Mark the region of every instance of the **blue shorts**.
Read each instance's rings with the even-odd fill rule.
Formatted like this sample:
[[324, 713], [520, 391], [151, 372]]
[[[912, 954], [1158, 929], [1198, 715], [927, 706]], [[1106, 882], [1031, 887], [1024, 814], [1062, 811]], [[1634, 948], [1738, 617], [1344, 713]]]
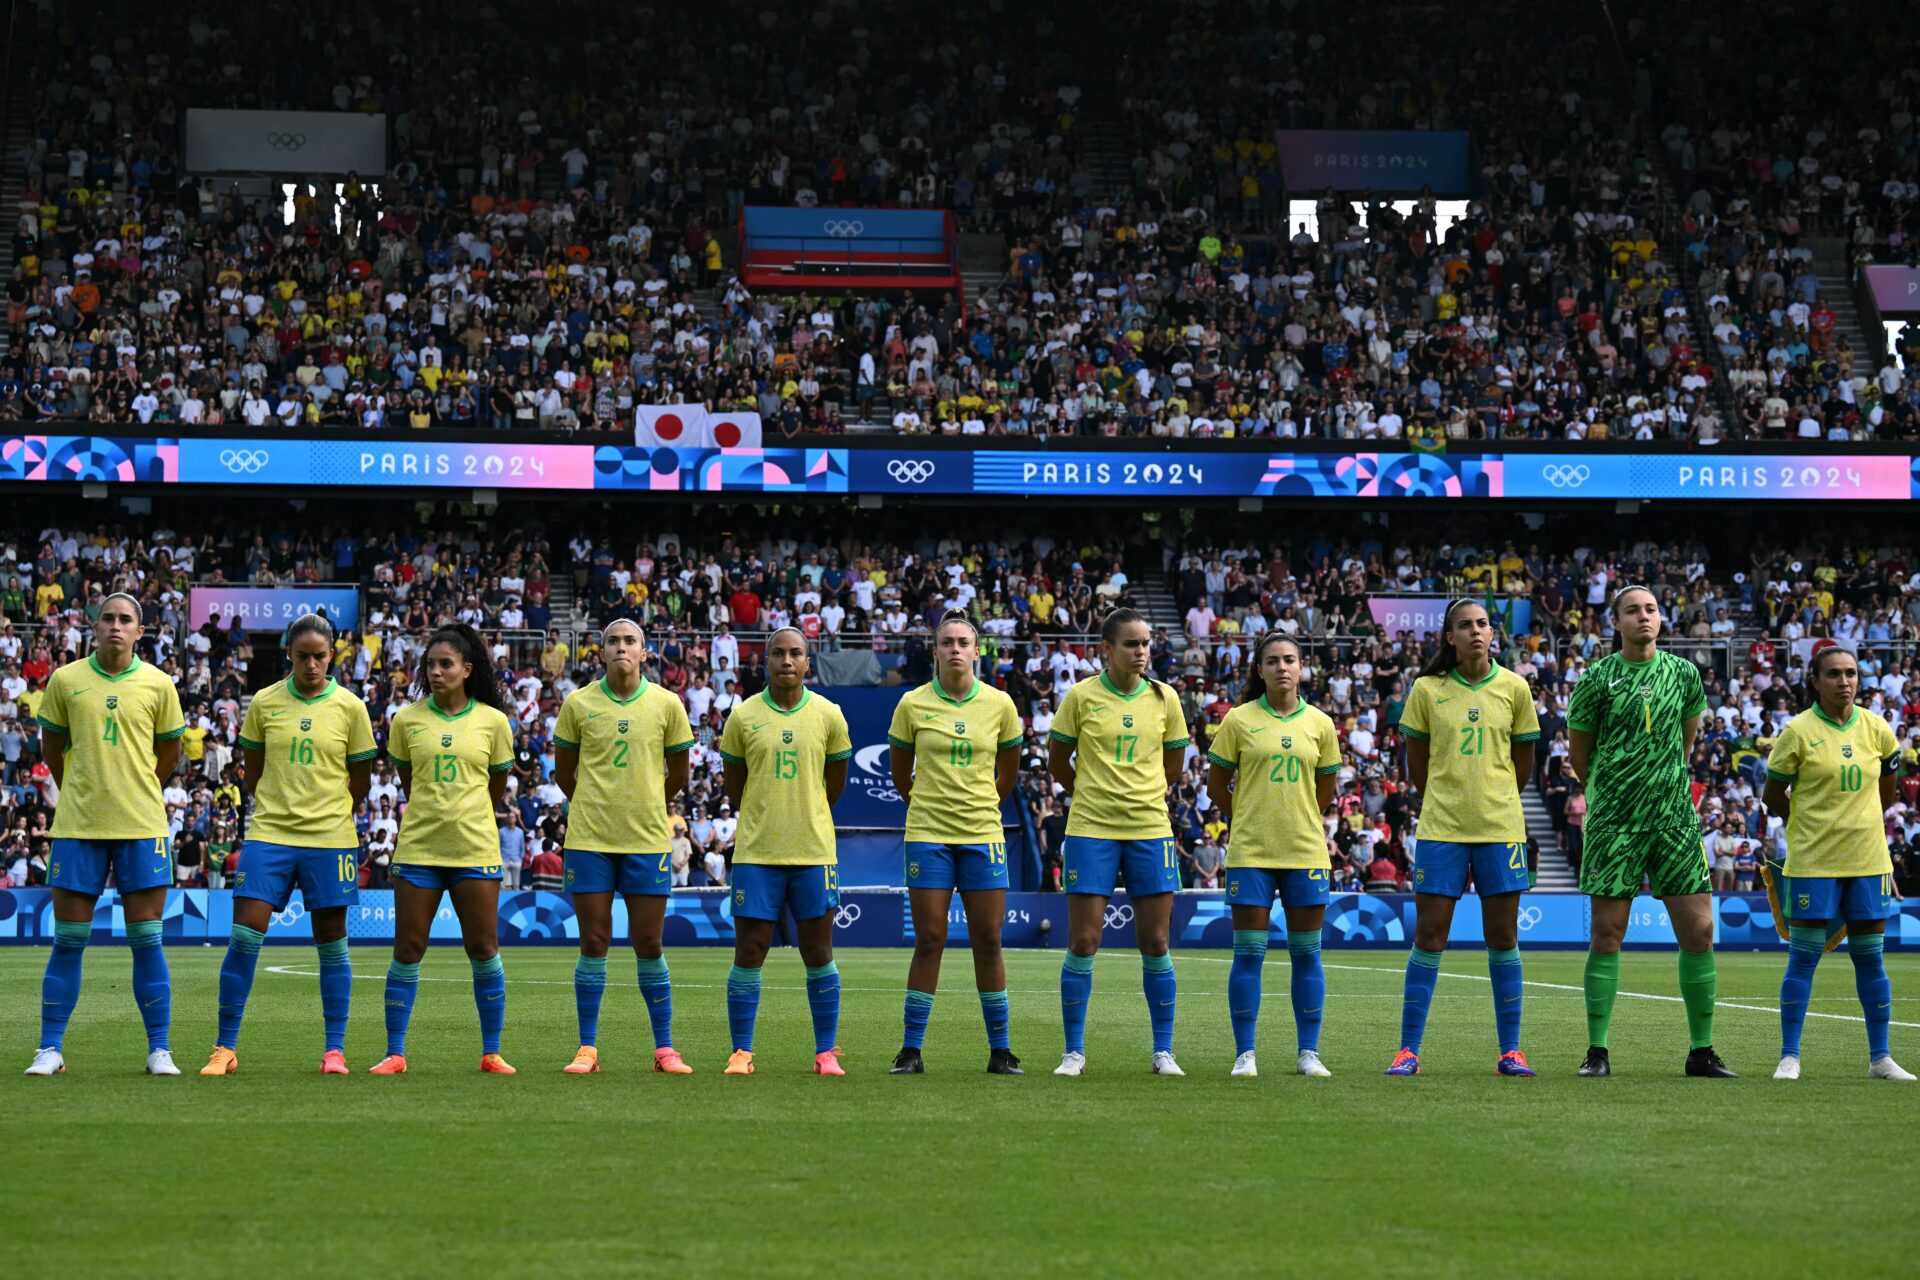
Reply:
[[1009, 873], [1005, 845], [999, 842], [984, 844], [954, 844], [927, 842], [906, 842], [905, 847], [906, 884], [909, 889], [959, 890], [964, 891], [1009, 888]]
[[623, 895], [669, 896], [672, 885], [671, 861], [669, 853], [647, 854], [609, 854], [570, 848], [564, 851], [566, 888], [571, 894], [616, 893]]
[[393, 878], [419, 888], [436, 891], [451, 890], [456, 883], [467, 880], [502, 880], [503, 876], [501, 865], [455, 867], [396, 863], [390, 868]]
[[733, 867], [733, 885], [732, 914], [737, 918], [775, 921], [780, 918], [782, 905], [790, 906], [795, 921], [816, 919], [835, 911], [839, 904], [837, 867], [823, 865], [789, 866], [735, 863]]
[[1285, 908], [1299, 908], [1328, 905], [1330, 901], [1330, 870], [1322, 868], [1280, 870], [1255, 867], [1229, 868], [1226, 875], [1228, 905], [1270, 909], [1277, 895]]
[[1789, 919], [1828, 920], [1838, 918], [1850, 922], [1881, 921], [1895, 916], [1891, 876], [1820, 877], [1784, 876], [1781, 881], [1780, 902]]
[[1457, 899], [1465, 893], [1470, 868], [1477, 894], [1482, 897], [1526, 891], [1532, 888], [1532, 876], [1527, 865], [1527, 847], [1525, 843], [1469, 843], [1423, 840], [1417, 843], [1415, 851], [1414, 891], [1418, 894], [1429, 894]]
[[1069, 835], [1064, 840], [1063, 865], [1065, 892], [1112, 896], [1122, 872], [1127, 892], [1133, 898], [1175, 892], [1179, 887], [1179, 862], [1177, 842], [1170, 837], [1144, 840], [1125, 840]]
[[49, 881], [50, 886], [96, 897], [104, 892], [110, 868], [117, 889], [123, 894], [173, 885], [175, 872], [167, 836], [117, 840], [96, 840], [76, 838], [57, 838], [52, 841]]
[[233, 887], [235, 897], [264, 900], [277, 911], [285, 908], [297, 883], [307, 910], [353, 905], [357, 900], [359, 860], [357, 848], [315, 849], [251, 840], [244, 842]]

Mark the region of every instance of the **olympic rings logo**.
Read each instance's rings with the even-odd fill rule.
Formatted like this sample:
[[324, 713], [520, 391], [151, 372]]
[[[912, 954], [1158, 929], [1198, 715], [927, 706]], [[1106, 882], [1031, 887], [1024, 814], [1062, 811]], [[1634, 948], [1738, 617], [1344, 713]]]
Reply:
[[850, 903], [839, 907], [834, 916], [834, 927], [842, 929], [849, 927], [860, 919], [862, 914], [861, 907], [856, 903]]
[[266, 142], [272, 149], [284, 151], [296, 151], [304, 147], [306, 139], [303, 133], [270, 132], [266, 136]]
[[289, 903], [287, 907], [280, 911], [273, 914], [272, 921], [277, 926], [288, 927], [304, 917], [306, 913], [303, 901], [296, 903]]
[[934, 462], [921, 459], [894, 459], [889, 462], [887, 468], [889, 476], [899, 483], [916, 485], [924, 483], [934, 475], [937, 467]]
[[1589, 467], [1583, 464], [1568, 465], [1562, 464], [1551, 464], [1543, 468], [1542, 475], [1550, 484], [1557, 488], [1578, 488], [1590, 478], [1591, 472]]
[[1109, 904], [1105, 910], [1104, 927], [1108, 929], [1119, 929], [1132, 922], [1134, 918], [1134, 911], [1130, 904], [1121, 904], [1117, 905]]
[[885, 787], [871, 786], [866, 788], [866, 792], [872, 799], [886, 803], [895, 803], [900, 801], [901, 797], [895, 789]]
[[828, 220], [823, 225], [823, 231], [827, 236], [837, 238], [853, 238], [862, 235], [864, 231], [864, 222], [849, 220]]
[[230, 471], [235, 473], [254, 474], [264, 469], [270, 463], [270, 455], [266, 450], [230, 449], [222, 452], [220, 456], [221, 464]]
[[1522, 908], [1518, 914], [1518, 927], [1521, 932], [1529, 931], [1541, 921], [1543, 914], [1539, 908], [1529, 905]]

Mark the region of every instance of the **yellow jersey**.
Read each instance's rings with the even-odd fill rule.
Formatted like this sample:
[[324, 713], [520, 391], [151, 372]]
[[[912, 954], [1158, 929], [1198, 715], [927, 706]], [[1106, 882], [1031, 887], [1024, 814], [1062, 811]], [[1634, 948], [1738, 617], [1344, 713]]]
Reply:
[[412, 770], [395, 855], [395, 863], [453, 867], [493, 867], [501, 864], [500, 845], [489, 789], [489, 775], [510, 770], [514, 759], [514, 734], [506, 715], [496, 709], [470, 700], [460, 713], [447, 715], [429, 698], [404, 708], [394, 716], [389, 733], [388, 755], [398, 766]]
[[1208, 760], [1235, 775], [1232, 822], [1227, 852], [1227, 867], [1253, 867], [1282, 870], [1331, 868], [1317, 793], [1317, 778], [1337, 773], [1343, 761], [1337, 731], [1329, 716], [1302, 700], [1290, 715], [1278, 714], [1265, 696], [1232, 708], [1215, 731]]
[[832, 816], [822, 778], [826, 763], [850, 759], [853, 751], [844, 715], [838, 705], [806, 689], [792, 711], [776, 705], [769, 690], [738, 703], [729, 714], [717, 749], [725, 761], [747, 767], [735, 845], [735, 863], [782, 866], [837, 865], [837, 850]]
[[1190, 738], [1177, 696], [1144, 677], [1131, 694], [1120, 694], [1104, 672], [1073, 685], [1063, 697], [1051, 730], [1051, 739], [1076, 748], [1076, 777], [1066, 834], [1123, 840], [1163, 840], [1171, 838], [1163, 753], [1187, 746]]
[[258, 694], [250, 701], [238, 739], [240, 747], [263, 752], [261, 776], [254, 781], [255, 808], [246, 833], [248, 839], [312, 849], [357, 849], [358, 839], [348, 787], [348, 764], [370, 762], [378, 755], [367, 710], [362, 700], [330, 679], [319, 694], [306, 699], [288, 679]]
[[1523, 843], [1527, 837], [1511, 753], [1511, 744], [1538, 741], [1541, 729], [1527, 680], [1496, 664], [1482, 680], [1470, 683], [1456, 671], [1417, 678], [1402, 712], [1401, 729], [1406, 737], [1429, 742], [1427, 785], [1421, 798], [1418, 832], [1419, 839], [1466, 843]]
[[567, 848], [610, 854], [657, 854], [669, 851], [672, 837], [664, 794], [666, 758], [692, 748], [694, 737], [686, 710], [678, 697], [643, 677], [635, 693], [624, 699], [615, 695], [604, 678], [570, 694], [562, 705], [552, 739], [555, 746], [578, 752], [577, 782], [568, 813]]
[[136, 657], [117, 675], [107, 675], [91, 654], [84, 661], [68, 663], [52, 673], [36, 714], [43, 731], [66, 738], [63, 780], [51, 834], [57, 839], [126, 840], [168, 836], [170, 830], [157, 772], [157, 744], [182, 736], [185, 727], [176, 687], [168, 677]]
[[1879, 789], [1884, 763], [1899, 756], [1900, 747], [1886, 719], [1855, 707], [1846, 725], [1836, 724], [1817, 706], [1790, 719], [1775, 741], [1767, 765], [1769, 776], [1790, 785], [1791, 806], [1787, 826], [1786, 874], [1795, 877], [1890, 876], [1892, 868]]
[[889, 745], [914, 752], [914, 772], [904, 839], [909, 842], [968, 844], [997, 843], [1006, 838], [995, 774], [998, 752], [1019, 747], [1025, 732], [1013, 700], [1004, 692], [976, 678], [964, 698], [951, 698], [935, 679], [907, 694], [898, 701], [887, 735]]

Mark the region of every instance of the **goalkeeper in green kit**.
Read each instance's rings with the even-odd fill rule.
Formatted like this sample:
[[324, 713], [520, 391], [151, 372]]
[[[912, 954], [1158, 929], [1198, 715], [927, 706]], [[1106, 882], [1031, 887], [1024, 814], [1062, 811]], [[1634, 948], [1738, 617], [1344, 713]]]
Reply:
[[1591, 897], [1591, 939], [1584, 980], [1590, 1047], [1578, 1074], [1591, 1077], [1611, 1075], [1608, 1032], [1619, 984], [1620, 952], [1633, 901], [1644, 883], [1664, 902], [1679, 944], [1678, 979], [1689, 1029], [1688, 1077], [1736, 1078], [1711, 1047], [1717, 977], [1712, 949], [1713, 905], [1709, 867], [1690, 790], [1689, 760], [1706, 702], [1699, 670], [1690, 662], [1656, 648], [1662, 620], [1657, 598], [1644, 586], [1626, 586], [1614, 595], [1610, 608], [1619, 648], [1588, 668], [1574, 688], [1568, 711], [1572, 768], [1586, 786], [1589, 805], [1579, 888]]

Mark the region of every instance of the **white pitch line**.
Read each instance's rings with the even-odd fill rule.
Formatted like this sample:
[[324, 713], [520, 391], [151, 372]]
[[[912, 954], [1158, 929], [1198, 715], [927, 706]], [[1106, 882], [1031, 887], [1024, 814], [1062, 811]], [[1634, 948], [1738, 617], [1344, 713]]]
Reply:
[[[1716, 1000], [1716, 1007], [1780, 1015], [1780, 1008]], [[1391, 974], [1403, 973], [1405, 970], [1367, 966], [1328, 964], [1323, 961], [1323, 968], [1351, 971]], [[1685, 1003], [1677, 996], [1619, 990], [1617, 996], [1672, 1003]], [[1523, 979], [1524, 986], [1585, 994], [1584, 988], [1579, 986]], [[1861, 1016], [1819, 1012], [1808, 1010], [1807, 1017], [1846, 1021], [1864, 1024], [1866, 1020]], [[1484, 975], [1453, 973], [1441, 970], [1440, 976], [1490, 983], [1492, 978]], [[1176, 952], [1176, 958], [1200, 962], [1231, 963], [1231, 959], [1205, 956], [1179, 956]], [[1889, 1025], [1907, 1028], [1920, 1028], [1920, 1023], [1891, 1021]], [[1267, 962], [1278, 965], [1278, 961], [1271, 960]]]

